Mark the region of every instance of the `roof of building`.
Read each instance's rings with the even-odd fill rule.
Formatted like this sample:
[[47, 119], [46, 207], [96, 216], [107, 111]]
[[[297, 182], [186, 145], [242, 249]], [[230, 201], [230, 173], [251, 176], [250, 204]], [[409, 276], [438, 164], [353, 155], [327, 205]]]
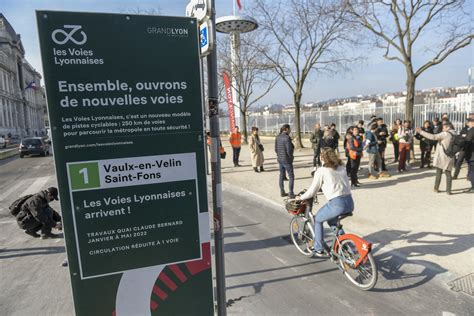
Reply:
[[0, 15], [0, 43], [7, 43], [18, 48], [23, 56], [25, 52], [25, 51], [21, 41], [21, 37], [20, 34], [17, 34], [9, 22], [6, 18], [1, 12]]

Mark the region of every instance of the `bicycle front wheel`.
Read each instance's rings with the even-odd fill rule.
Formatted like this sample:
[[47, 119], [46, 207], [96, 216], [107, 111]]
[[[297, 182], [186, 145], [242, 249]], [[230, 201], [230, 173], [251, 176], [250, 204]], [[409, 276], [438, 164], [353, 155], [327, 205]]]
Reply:
[[356, 268], [355, 265], [360, 256], [355, 244], [352, 240], [348, 239], [341, 242], [338, 252], [339, 257], [339, 263], [342, 267], [344, 271], [344, 275], [356, 286], [363, 290], [370, 290], [376, 285], [378, 271], [375, 262], [371, 253], [367, 254], [367, 259], [365, 262], [361, 262]]
[[311, 248], [314, 242], [314, 236], [311, 229], [307, 219], [303, 217], [299, 216], [294, 216], [290, 223], [290, 236], [293, 243], [300, 253], [306, 256], [312, 256], [313, 252]]

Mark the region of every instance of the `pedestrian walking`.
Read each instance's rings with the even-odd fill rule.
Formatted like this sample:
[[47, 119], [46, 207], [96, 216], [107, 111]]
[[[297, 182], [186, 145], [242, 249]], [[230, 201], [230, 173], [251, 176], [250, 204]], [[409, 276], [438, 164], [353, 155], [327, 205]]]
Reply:
[[396, 119], [393, 124], [390, 132], [390, 136], [389, 140], [392, 142], [394, 153], [394, 158], [393, 162], [396, 163], [399, 161], [399, 140], [398, 131], [402, 124], [401, 120], [400, 119]]
[[[453, 179], [457, 179], [459, 175], [462, 164], [466, 158], [466, 141], [460, 151], [456, 157], [455, 162], [455, 167], [453, 177]], [[466, 121], [465, 126], [461, 129], [460, 134], [464, 139], [466, 139], [469, 128], [469, 123], [470, 122]]]
[[251, 154], [251, 156], [252, 166], [255, 172], [263, 172], [264, 170], [263, 165], [264, 161], [264, 157], [263, 153], [264, 149], [263, 145], [261, 143], [258, 133], [258, 128], [254, 126], [253, 128], [252, 126], [252, 131], [251, 135], [249, 139], [249, 147]]
[[366, 132], [365, 143], [365, 149], [369, 157], [369, 162], [368, 166], [369, 172], [368, 179], [376, 179], [380, 176], [381, 177], [389, 177], [390, 175], [381, 169], [378, 175], [375, 166], [375, 164], [382, 167], [383, 163], [381, 157], [379, 148], [380, 144], [378, 139], [376, 135], [376, 132], [378, 128], [378, 123], [373, 123], [369, 131]]
[[314, 130], [310, 135], [310, 142], [312, 143], [313, 153], [313, 169], [311, 174], [313, 177], [315, 170], [316, 172], [317, 167], [321, 166], [320, 154], [321, 148], [321, 142], [323, 135], [320, 124], [316, 122]]
[[413, 141], [413, 132], [410, 127], [410, 121], [405, 120], [402, 126], [398, 129], [399, 145], [399, 157], [398, 172], [400, 173], [406, 171], [407, 165], [408, 156], [410, 155], [410, 147]]
[[436, 140], [438, 143], [433, 159], [433, 166], [436, 167], [436, 175], [434, 188], [434, 192], [438, 193], [442, 175], [443, 172], [446, 177], [447, 182], [446, 189], [447, 194], [450, 195], [451, 193], [452, 181], [451, 171], [454, 165], [454, 157], [450, 157], [446, 154], [446, 150], [449, 146], [452, 138], [455, 137], [455, 133], [454, 128], [451, 122], [447, 121], [443, 121], [442, 126], [443, 128], [441, 133], [435, 134], [431, 134], [424, 131], [420, 128], [415, 129], [417, 133], [421, 134], [421, 136], [431, 140]]
[[[432, 141], [421, 135], [421, 134], [418, 133], [414, 136], [421, 142], [419, 143], [421, 155], [421, 161], [420, 168], [424, 168], [426, 166], [431, 169], [431, 159]], [[430, 121], [426, 120], [423, 124], [423, 126], [421, 130], [428, 133], [433, 134], [433, 129], [431, 125]]]
[[[276, 137], [275, 142], [275, 151], [277, 156], [277, 160], [279, 164], [279, 183], [280, 193], [281, 197], [288, 196], [291, 198], [295, 198], [294, 189], [294, 172], [293, 168], [294, 152], [294, 146], [291, 139], [289, 135], [290, 131], [290, 124], [284, 124], [280, 130], [280, 134]], [[288, 193], [285, 192], [284, 185], [284, 179], [287, 172], [289, 179], [289, 189]]]
[[358, 128], [354, 127], [352, 132], [352, 136], [349, 140], [348, 145], [349, 143], [349, 153], [351, 164], [351, 170], [350, 174], [351, 180], [351, 186], [357, 187], [361, 186], [358, 180], [358, 175], [357, 175], [359, 168], [363, 150], [362, 141], [360, 137]]
[[241, 141], [242, 137], [238, 126], [235, 126], [234, 130], [230, 135], [229, 140], [229, 144], [230, 142], [233, 152], [233, 159], [234, 167], [240, 167], [239, 163], [239, 159], [241, 148]]
[[[33, 195], [24, 201], [20, 208], [19, 212], [16, 216], [17, 223], [20, 228], [24, 230], [26, 234], [36, 238], [41, 237], [41, 239], [58, 238], [61, 236], [51, 232], [53, 228], [62, 229], [61, 217], [55, 210], [50, 207], [49, 203], [54, 200], [58, 200], [58, 191], [56, 187], [52, 187], [41, 191]], [[41, 235], [36, 232], [40, 231]]]

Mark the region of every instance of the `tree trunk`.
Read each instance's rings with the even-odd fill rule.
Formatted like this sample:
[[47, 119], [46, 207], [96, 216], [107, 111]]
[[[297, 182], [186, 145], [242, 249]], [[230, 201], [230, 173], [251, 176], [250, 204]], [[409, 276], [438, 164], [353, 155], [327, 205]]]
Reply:
[[242, 120], [241, 118], [242, 124], [241, 130], [243, 133], [244, 143], [247, 144], [248, 144], [248, 139], [247, 122], [247, 118], [246, 111], [242, 111], [241, 109], [241, 114]]
[[303, 143], [302, 145], [301, 135], [300, 114], [300, 113], [301, 91], [300, 93], [299, 91], [294, 94], [295, 115], [295, 122], [294, 120], [295, 127], [295, 131], [296, 135], [295, 144], [296, 149], [304, 148]]
[[407, 93], [406, 97], [405, 114], [405, 119], [413, 122], [413, 115], [415, 96], [415, 83], [416, 79], [412, 69], [410, 68], [412, 67], [407, 67], [407, 74], [406, 85]]

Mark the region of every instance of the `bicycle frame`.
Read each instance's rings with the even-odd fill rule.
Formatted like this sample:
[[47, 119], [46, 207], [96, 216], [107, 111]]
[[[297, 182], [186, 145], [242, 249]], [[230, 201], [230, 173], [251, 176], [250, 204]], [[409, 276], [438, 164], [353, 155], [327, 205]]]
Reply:
[[342, 241], [347, 240], [352, 240], [354, 243], [360, 255], [359, 259], [354, 263], [354, 268], [357, 268], [361, 263], [365, 263], [367, 260], [367, 254], [371, 252], [372, 244], [368, 242], [362, 238], [356, 235], [348, 233], [344, 234], [336, 237], [335, 241], [332, 246], [332, 251], [337, 256], [340, 245]]
[[[354, 268], [357, 268], [361, 263], [365, 263], [367, 260], [367, 254], [371, 252], [372, 247], [371, 243], [356, 235], [355, 234], [345, 233], [343, 235], [339, 235], [339, 233], [342, 229], [342, 225], [339, 221], [336, 227], [336, 231], [333, 231], [334, 237], [335, 237], [331, 246], [328, 246], [327, 250], [329, 254], [340, 259], [344, 259], [339, 257], [338, 251], [342, 241], [349, 239], [353, 241], [360, 255], [359, 259], [354, 263]], [[309, 227], [314, 243], [314, 238], [315, 234], [314, 229], [314, 225], [315, 217], [312, 212], [312, 207], [313, 201], [308, 199], [304, 216], [311, 224]]]

